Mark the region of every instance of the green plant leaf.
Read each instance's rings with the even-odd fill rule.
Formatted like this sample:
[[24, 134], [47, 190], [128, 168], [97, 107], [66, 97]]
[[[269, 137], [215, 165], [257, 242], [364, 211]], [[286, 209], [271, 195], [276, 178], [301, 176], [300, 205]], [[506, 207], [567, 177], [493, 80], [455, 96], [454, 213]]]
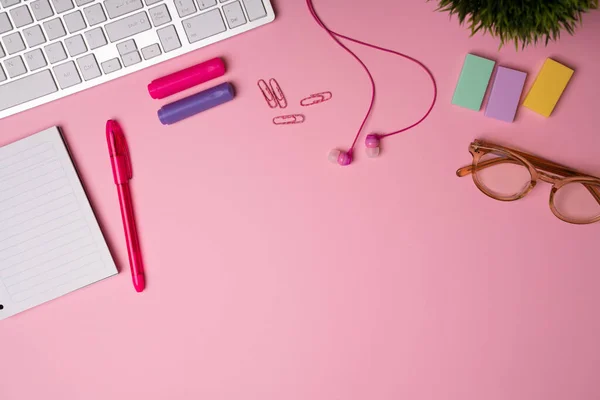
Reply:
[[434, 0], [438, 3], [437, 12], [447, 12], [451, 16], [455, 15], [461, 25], [466, 25], [472, 36], [481, 33], [489, 33], [500, 40], [500, 48], [512, 41], [516, 49], [525, 48], [530, 45], [536, 45], [543, 40], [546, 45], [551, 41], [559, 40], [562, 30], [572, 35], [581, 24], [583, 14], [598, 9], [600, 0]]

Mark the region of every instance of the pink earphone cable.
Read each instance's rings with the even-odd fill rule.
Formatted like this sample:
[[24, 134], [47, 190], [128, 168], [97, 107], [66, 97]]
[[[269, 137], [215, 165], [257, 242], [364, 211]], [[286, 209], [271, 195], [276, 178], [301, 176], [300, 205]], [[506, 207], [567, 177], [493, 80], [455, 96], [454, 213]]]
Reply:
[[371, 84], [371, 98], [369, 108], [355, 137], [349, 152], [351, 153], [366, 123], [374, 105], [375, 95], [375, 82], [370, 71], [363, 61], [353, 52], [339, 40], [336, 36], [343, 37], [330, 29], [324, 24], [318, 15], [311, 0], [307, 0], [307, 5], [312, 16], [317, 22], [331, 37], [336, 43], [355, 58], [361, 65], [369, 77]]
[[428, 75], [433, 85], [434, 93], [432, 102], [428, 110], [422, 118], [412, 125], [390, 133], [377, 135], [381, 138], [387, 137], [401, 133], [411, 129], [422, 123], [431, 113], [436, 103], [438, 93], [435, 78], [431, 72], [421, 61], [402, 53], [364, 42], [336, 32], [328, 28], [320, 18], [317, 13], [313, 4], [313, 0], [306, 0], [307, 5], [311, 14], [316, 21], [332, 38], [335, 42], [354, 57], [361, 65], [369, 77], [372, 87], [371, 98], [368, 110], [349, 150], [351, 154], [361, 133], [372, 111], [375, 98], [375, 83], [372, 74], [364, 62], [337, 38], [341, 38], [371, 48], [383, 51], [397, 55], [409, 60], [420, 66]]

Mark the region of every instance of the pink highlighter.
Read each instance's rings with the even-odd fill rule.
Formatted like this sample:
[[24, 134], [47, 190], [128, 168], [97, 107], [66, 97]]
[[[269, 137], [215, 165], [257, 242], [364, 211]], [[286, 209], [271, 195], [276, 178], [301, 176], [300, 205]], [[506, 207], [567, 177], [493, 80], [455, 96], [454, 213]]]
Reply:
[[151, 82], [148, 86], [148, 90], [151, 97], [155, 99], [162, 99], [174, 94], [219, 77], [225, 75], [225, 65], [222, 59], [215, 58], [210, 60], [157, 79]]

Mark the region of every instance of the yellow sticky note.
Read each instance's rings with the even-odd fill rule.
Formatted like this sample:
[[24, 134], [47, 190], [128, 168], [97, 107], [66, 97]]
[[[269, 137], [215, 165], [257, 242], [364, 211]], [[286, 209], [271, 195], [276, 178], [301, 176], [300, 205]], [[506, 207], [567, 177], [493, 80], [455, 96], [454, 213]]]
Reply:
[[545, 62], [523, 104], [526, 107], [546, 117], [550, 117], [554, 109], [571, 78], [574, 73], [573, 70], [549, 58]]

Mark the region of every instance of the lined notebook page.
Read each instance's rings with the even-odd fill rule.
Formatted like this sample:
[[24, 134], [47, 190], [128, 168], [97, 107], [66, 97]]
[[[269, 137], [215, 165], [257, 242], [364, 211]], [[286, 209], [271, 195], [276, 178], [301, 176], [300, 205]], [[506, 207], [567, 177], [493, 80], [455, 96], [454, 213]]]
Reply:
[[58, 128], [54, 127], [4, 147], [0, 148], [0, 320], [118, 273]]

